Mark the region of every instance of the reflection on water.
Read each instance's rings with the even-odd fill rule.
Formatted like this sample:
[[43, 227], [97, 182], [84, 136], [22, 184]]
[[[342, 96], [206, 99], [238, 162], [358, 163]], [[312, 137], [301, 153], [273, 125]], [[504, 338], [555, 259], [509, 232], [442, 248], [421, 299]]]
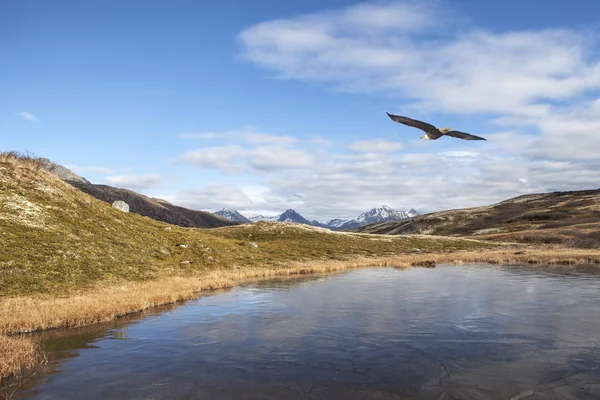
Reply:
[[50, 357], [50, 364], [16, 394], [15, 398], [54, 399], [326, 399], [600, 399], [600, 351], [597, 347], [600, 334], [600, 278], [595, 269], [564, 272], [478, 266], [464, 267], [443, 266], [435, 269], [365, 269], [327, 277], [254, 283], [144, 316], [103, 326], [45, 334], [43, 340]]

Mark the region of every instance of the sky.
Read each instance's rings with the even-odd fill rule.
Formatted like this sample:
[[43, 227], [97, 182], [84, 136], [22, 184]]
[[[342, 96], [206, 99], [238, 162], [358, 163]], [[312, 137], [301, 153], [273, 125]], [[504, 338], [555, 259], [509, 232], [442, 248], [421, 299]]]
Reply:
[[[309, 219], [351, 218], [371, 208], [386, 205], [402, 211], [414, 208], [422, 212], [486, 205], [527, 193], [600, 188], [600, 101], [599, 2], [584, 0], [506, 0], [499, 2], [468, 0], [375, 1], [310, 0], [286, 2], [276, 0], [134, 1], [0, 0], [0, 150], [14, 150], [46, 157], [97, 183], [127, 188], [186, 207], [210, 211], [233, 207], [246, 215], [275, 215], [291, 207]], [[421, 131], [390, 121], [385, 112], [424, 120], [438, 127], [448, 127], [485, 137], [488, 141], [465, 141], [446, 137], [435, 141], [420, 140]]]

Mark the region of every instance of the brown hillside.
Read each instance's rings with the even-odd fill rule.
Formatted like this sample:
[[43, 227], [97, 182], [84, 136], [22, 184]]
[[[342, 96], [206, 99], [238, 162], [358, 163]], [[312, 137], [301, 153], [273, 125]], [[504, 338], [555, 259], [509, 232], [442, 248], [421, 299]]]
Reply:
[[475, 236], [482, 239], [536, 243], [562, 243], [576, 247], [600, 247], [600, 190], [587, 190], [583, 191], [557, 192], [521, 196], [488, 206], [439, 212], [422, 215], [409, 220], [395, 221], [371, 225], [352, 230], [354, 232], [385, 234], [401, 234], [416, 233], [449, 236]]
[[116, 188], [111, 186], [86, 183], [74, 181], [66, 181], [70, 184], [80, 190], [96, 198], [111, 204], [117, 200], [125, 201], [130, 207], [130, 211], [153, 219], [159, 221], [183, 227], [212, 228], [236, 225], [237, 223], [232, 222], [214, 214], [207, 212], [189, 209], [171, 204], [163, 200], [151, 198], [127, 189]]
[[[111, 204], [115, 201], [120, 200], [125, 201], [129, 206], [131, 212], [159, 221], [183, 227], [212, 228], [235, 225], [237, 224], [212, 213], [188, 209], [183, 207], [176, 206], [164, 200], [151, 198], [133, 191], [104, 185], [93, 184], [64, 166], [55, 163], [45, 158], [25, 156], [48, 172], [84, 192], [98, 199]], [[16, 152], [3, 153], [4, 157], [10, 156], [14, 159], [24, 157]]]

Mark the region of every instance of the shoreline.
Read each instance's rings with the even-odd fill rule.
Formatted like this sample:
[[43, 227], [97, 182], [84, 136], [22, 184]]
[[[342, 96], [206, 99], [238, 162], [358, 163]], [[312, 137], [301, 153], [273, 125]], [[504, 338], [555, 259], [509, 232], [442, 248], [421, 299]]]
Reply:
[[573, 249], [516, 245], [515, 247], [495, 250], [487, 250], [410, 254], [381, 257], [358, 257], [346, 260], [309, 261], [288, 263], [284, 266], [210, 271], [186, 277], [171, 277], [142, 282], [131, 282], [92, 289], [73, 296], [54, 298], [48, 295], [15, 297], [0, 300], [0, 381], [12, 375], [18, 375], [38, 365], [43, 358], [43, 351], [26, 333], [52, 329], [76, 327], [110, 321], [117, 318], [144, 311], [157, 306], [171, 304], [198, 298], [204, 293], [214, 290], [230, 288], [250, 280], [329, 273], [368, 267], [385, 267], [408, 268], [415, 263], [434, 260], [439, 264], [485, 263], [494, 265], [513, 264], [546, 265], [564, 267], [582, 264], [600, 264], [600, 250], [590, 249]]

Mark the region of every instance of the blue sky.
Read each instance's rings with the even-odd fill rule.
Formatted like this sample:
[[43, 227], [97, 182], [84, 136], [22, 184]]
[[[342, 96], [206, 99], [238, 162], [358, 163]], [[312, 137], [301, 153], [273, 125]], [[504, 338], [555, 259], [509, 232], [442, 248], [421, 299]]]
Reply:
[[[67, 166], [93, 182], [125, 187], [196, 209], [236, 208], [248, 215], [259, 213], [274, 214], [291, 207], [311, 218], [350, 217], [383, 203], [398, 209], [429, 211], [487, 204], [521, 194], [554, 190], [597, 188], [600, 147], [600, 69], [597, 34], [600, 4], [592, 1], [381, 1], [374, 2], [320, 1], [285, 2], [265, 0], [248, 2], [234, 1], [0, 1], [0, 88], [0, 149], [29, 151]], [[421, 132], [389, 121], [386, 111], [485, 136], [488, 142], [470, 142], [443, 138], [435, 142], [418, 140]]]

